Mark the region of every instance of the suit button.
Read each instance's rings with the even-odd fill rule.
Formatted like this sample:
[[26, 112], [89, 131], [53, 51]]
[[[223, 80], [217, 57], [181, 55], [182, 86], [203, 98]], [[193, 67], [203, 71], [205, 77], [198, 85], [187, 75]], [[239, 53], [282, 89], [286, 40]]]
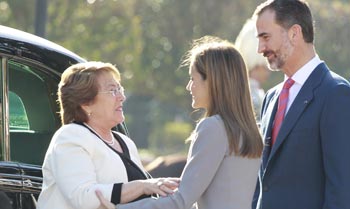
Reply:
[[264, 186], [263, 189], [264, 193], [265, 192], [269, 190], [268, 186]]

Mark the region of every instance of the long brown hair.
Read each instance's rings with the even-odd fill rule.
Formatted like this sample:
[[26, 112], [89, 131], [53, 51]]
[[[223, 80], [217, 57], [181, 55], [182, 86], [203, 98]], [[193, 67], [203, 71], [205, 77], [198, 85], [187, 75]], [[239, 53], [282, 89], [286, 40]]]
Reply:
[[186, 55], [183, 63], [188, 65], [199, 72], [203, 80], [207, 80], [209, 88], [209, 106], [203, 116], [208, 117], [215, 115], [220, 115], [224, 123], [228, 137], [230, 153], [234, 153], [239, 156], [251, 158], [261, 157], [263, 145], [262, 140], [255, 118], [250, 94], [248, 76], [246, 66], [240, 53], [235, 48], [233, 44], [225, 40], [216, 37], [206, 36], [194, 41], [193, 46]]

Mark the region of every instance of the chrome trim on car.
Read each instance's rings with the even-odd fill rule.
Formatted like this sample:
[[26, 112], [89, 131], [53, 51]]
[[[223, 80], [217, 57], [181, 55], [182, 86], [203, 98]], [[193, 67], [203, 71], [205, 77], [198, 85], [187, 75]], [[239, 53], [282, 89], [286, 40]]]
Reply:
[[[0, 101], [1, 107], [1, 119], [2, 123], [0, 128], [1, 132], [1, 138], [4, 140], [0, 140], [2, 144], [1, 143], [2, 152], [1, 159], [0, 160], [9, 161], [10, 159], [10, 151], [9, 130], [9, 103]], [[8, 76], [7, 59], [2, 57], [1, 62], [1, 78], [2, 87], [1, 85], [2, 91], [2, 97], [4, 101], [8, 101]]]
[[19, 179], [14, 179], [0, 178], [0, 186], [9, 186], [22, 187], [22, 183], [21, 179], [17, 180]]

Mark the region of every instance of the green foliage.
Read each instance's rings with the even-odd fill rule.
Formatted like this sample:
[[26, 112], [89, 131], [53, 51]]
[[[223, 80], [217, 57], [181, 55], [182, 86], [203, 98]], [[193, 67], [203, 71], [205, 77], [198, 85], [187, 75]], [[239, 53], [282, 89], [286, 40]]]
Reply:
[[35, 6], [35, 0], [26, 0], [26, 4], [25, 2], [24, 4], [22, 0], [12, 0], [2, 1], [0, 0], [0, 24], [2, 24], [11, 27], [17, 28], [25, 31], [34, 32], [34, 22], [35, 12], [34, 14]]
[[[189, 116], [191, 99], [185, 88], [188, 81], [188, 69], [178, 69], [183, 55], [189, 48], [190, 40], [206, 35], [215, 35], [229, 40], [234, 41], [246, 19], [250, 17], [261, 0], [190, 0], [97, 0], [81, 1], [59, 0], [47, 0], [48, 5], [46, 34], [48, 39], [64, 46], [89, 60], [99, 60], [114, 63], [122, 73], [122, 82], [126, 89], [128, 99], [124, 106], [126, 114], [126, 121], [132, 137], [139, 147], [155, 146], [163, 140], [169, 143], [182, 142], [188, 135], [188, 126], [166, 125], [181, 121], [185, 124], [193, 124]], [[350, 2], [345, 0], [335, 0], [328, 2], [321, 0], [309, 0], [314, 15], [316, 30], [316, 38], [315, 43], [318, 54], [335, 72], [350, 79], [350, 46], [349, 42], [350, 32], [349, 22], [350, 16]], [[10, 0], [0, 1], [0, 23], [9, 26], [33, 33], [35, 12], [35, 0]], [[266, 90], [281, 81], [283, 77], [282, 73], [272, 73], [271, 79], [263, 86]]]
[[173, 122], [168, 122], [154, 130], [150, 136], [149, 141], [150, 144], [149, 147], [154, 153], [161, 154], [185, 153], [187, 152], [186, 140], [190, 135], [193, 128], [191, 124], [184, 122], [177, 121]]
[[315, 42], [316, 48], [321, 59], [325, 60], [330, 68], [334, 71], [348, 79], [350, 78], [350, 49], [349, 51], [350, 44], [349, 40], [350, 34], [349, 19], [350, 21], [350, 2], [341, 1], [332, 1], [328, 2], [320, 1], [313, 1], [310, 5], [313, 11], [315, 21], [316, 33]]

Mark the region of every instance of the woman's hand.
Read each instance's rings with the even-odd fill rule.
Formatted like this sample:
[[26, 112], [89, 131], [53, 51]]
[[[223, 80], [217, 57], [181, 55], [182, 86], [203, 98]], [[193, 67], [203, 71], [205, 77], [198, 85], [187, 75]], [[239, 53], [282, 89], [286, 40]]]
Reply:
[[102, 193], [100, 192], [102, 191], [96, 190], [96, 192], [95, 192], [99, 200], [100, 200], [101, 205], [100, 209], [102, 207], [104, 209], [114, 209], [116, 208], [114, 204], [113, 204], [103, 197]]
[[175, 193], [174, 192], [174, 190], [178, 187], [180, 180], [179, 178], [154, 178], [156, 179], [139, 180], [142, 182], [143, 186], [143, 193], [147, 195], [158, 194], [161, 196], [166, 196], [169, 194]]
[[[121, 204], [127, 203], [134, 200], [142, 195], [150, 195], [157, 194], [161, 196], [166, 196], [169, 194], [173, 194], [178, 187], [180, 180], [179, 178], [155, 178], [157, 179], [137, 180], [125, 183], [122, 186], [120, 201]], [[110, 209], [113, 204], [109, 203], [111, 202], [103, 197], [100, 191], [96, 191], [96, 193], [104, 207]]]

